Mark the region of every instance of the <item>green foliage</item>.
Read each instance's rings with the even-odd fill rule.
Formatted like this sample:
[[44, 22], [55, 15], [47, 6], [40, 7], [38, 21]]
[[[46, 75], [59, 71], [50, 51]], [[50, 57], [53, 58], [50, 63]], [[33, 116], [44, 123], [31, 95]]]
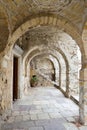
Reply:
[[38, 79], [36, 75], [33, 75], [30, 82], [31, 86], [32, 87], [33, 87], [37, 86], [38, 82]]
[[37, 76], [35, 75], [33, 75], [31, 79], [32, 82], [37, 82], [38, 80]]

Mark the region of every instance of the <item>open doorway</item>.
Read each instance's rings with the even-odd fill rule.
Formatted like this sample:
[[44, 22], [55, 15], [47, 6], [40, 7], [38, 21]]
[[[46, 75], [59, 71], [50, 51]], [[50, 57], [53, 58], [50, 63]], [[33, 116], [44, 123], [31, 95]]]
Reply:
[[13, 101], [15, 101], [18, 97], [18, 57], [14, 56], [13, 59]]

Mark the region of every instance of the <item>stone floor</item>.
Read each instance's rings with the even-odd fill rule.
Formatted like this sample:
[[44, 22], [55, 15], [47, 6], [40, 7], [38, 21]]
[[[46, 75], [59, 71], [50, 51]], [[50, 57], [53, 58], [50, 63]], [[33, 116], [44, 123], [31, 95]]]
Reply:
[[[5, 117], [5, 113], [1, 119], [2, 124], [0, 130], [87, 130], [87, 126], [83, 126], [79, 125], [78, 120], [79, 113], [79, 109], [77, 105], [73, 103], [74, 102], [69, 99], [64, 97], [64, 95], [57, 89], [53, 87], [38, 87], [34, 88], [30, 88], [29, 90], [29, 94], [22, 99], [15, 102], [13, 106], [13, 109], [8, 111], [8, 116]], [[3, 123], [2, 119], [3, 117], [4, 121]]]

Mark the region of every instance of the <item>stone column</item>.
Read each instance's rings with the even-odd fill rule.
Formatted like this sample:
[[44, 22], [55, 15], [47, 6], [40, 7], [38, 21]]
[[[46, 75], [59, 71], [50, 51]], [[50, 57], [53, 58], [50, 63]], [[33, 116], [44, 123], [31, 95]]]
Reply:
[[79, 112], [80, 118], [80, 123], [87, 125], [87, 64], [85, 67], [80, 70], [80, 90], [79, 94], [80, 106]]

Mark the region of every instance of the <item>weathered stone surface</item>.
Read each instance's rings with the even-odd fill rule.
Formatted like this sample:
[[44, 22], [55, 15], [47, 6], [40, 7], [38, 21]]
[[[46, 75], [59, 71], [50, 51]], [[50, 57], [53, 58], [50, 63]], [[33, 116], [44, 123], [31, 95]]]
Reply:
[[[32, 30], [24, 36], [23, 35], [22, 42], [22, 44], [19, 43], [18, 44], [22, 49], [26, 50], [26, 53], [24, 55], [25, 57], [23, 58], [27, 61], [25, 61], [25, 67], [27, 64], [32, 58], [33, 56], [34, 65], [33, 64], [33, 63], [30, 64], [31, 68], [31, 73], [32, 73], [31, 75], [35, 74], [39, 75], [38, 74], [38, 73], [40, 74], [39, 79], [41, 78], [42, 82], [39, 83], [41, 84], [46, 83], [46, 79], [45, 81], [46, 78], [48, 81], [47, 82], [48, 85], [51, 85], [52, 82], [49, 82], [49, 78], [48, 79], [47, 79], [47, 74], [50, 72], [47, 71], [47, 72], [48, 73], [44, 75], [45, 71], [45, 69], [42, 73], [39, 66], [43, 66], [41, 64], [42, 62], [42, 57], [48, 57], [52, 62], [54, 66], [55, 73], [53, 72], [55, 78], [54, 80], [55, 82], [57, 78], [57, 86], [61, 86], [61, 87], [64, 91], [66, 90], [66, 86], [69, 86], [69, 91], [71, 95], [78, 94], [79, 92], [79, 82], [78, 78], [79, 74], [79, 71], [81, 67], [81, 56], [80, 51], [74, 40], [72, 40], [72, 38], [62, 31], [52, 27], [53, 28], [45, 27], [41, 27], [38, 29], [34, 29], [34, 31]], [[59, 56], [56, 51], [58, 49], [59, 53], [60, 51], [64, 52], [64, 54], [63, 56]], [[31, 52], [31, 51], [35, 45], [36, 46], [37, 44], [39, 50], [34, 50]], [[31, 53], [27, 53], [27, 46], [29, 46], [29, 49]], [[39, 64], [38, 67], [36, 67], [36, 70], [35, 70], [35, 66], [38, 66], [37, 65], [37, 63]], [[55, 60], [52, 58], [49, 57], [54, 57], [56, 60]], [[25, 73], [30, 71], [25, 70]], [[41, 57], [41, 59], [38, 60], [39, 57]], [[33, 65], [33, 71], [31, 65]], [[28, 78], [30, 75], [28, 73]], [[61, 73], [61, 76], [58, 74]], [[26, 59], [26, 55], [28, 55], [27, 57]], [[61, 70], [60, 67], [57, 66], [61, 66]], [[61, 82], [60, 84], [60, 80], [61, 78]], [[41, 54], [41, 52], [42, 52], [44, 53]], [[25, 41], [25, 44], [23, 44], [24, 43]], [[26, 66], [25, 69], [27, 68]], [[50, 76], [51, 78], [51, 73]], [[27, 41], [26, 39], [27, 37]], [[25, 45], [26, 43], [26, 47]], [[38, 51], [40, 50], [40, 52]], [[57, 62], [55, 61], [57, 60]], [[28, 69], [30, 69], [29, 67]], [[37, 72], [34, 71], [36, 71], [37, 70]], [[44, 86], [46, 86], [45, 84]], [[65, 50], [67, 51], [64, 51]], [[44, 63], [43, 64], [44, 66]]]
[[[56, 15], [59, 14], [67, 19], [69, 19], [73, 24], [78, 27], [80, 31], [82, 30], [83, 22], [84, 20], [85, 22], [85, 17], [83, 17], [87, 15], [85, 14], [86, 6], [85, 6], [87, 3], [83, 1], [78, 1], [72, 0], [74, 1], [68, 0], [64, 1], [66, 0], [61, 1], [57, 0], [54, 3], [53, 0], [42, 1], [38, 0], [30, 1], [32, 0], [23, 1], [25, 0], [13, 1], [7, 1], [3, 0], [1, 1], [0, 2], [0, 19], [1, 17], [0, 24], [0, 34], [2, 34], [0, 37], [1, 41], [2, 41], [0, 45], [0, 50], [2, 51], [5, 47], [7, 43], [7, 39], [9, 35], [10, 32], [10, 34], [22, 24], [23, 22], [27, 21], [28, 17], [29, 19], [31, 15], [38, 14], [38, 13], [43, 12], [43, 14], [46, 14], [47, 12], [54, 13], [54, 11]], [[49, 22], [51, 23], [50, 19]], [[34, 24], [36, 24], [35, 21]], [[73, 9], [73, 13], [72, 11]], [[9, 28], [9, 32], [8, 31]], [[3, 33], [2, 32], [3, 30]]]
[[[21, 130], [19, 129], [28, 130], [40, 130], [55, 130], [53, 129], [60, 130], [68, 130], [68, 129], [72, 130], [76, 129], [75, 130], [78, 128], [72, 123], [71, 124], [72, 119], [71, 121], [72, 117], [74, 119], [76, 118], [78, 110], [78, 106], [69, 99], [65, 98], [63, 94], [57, 89], [53, 87], [45, 87], [47, 88], [41, 87], [37, 87], [33, 89], [31, 87], [29, 90], [29, 95], [25, 96], [24, 98], [19, 100], [14, 103], [13, 108], [10, 115], [7, 120], [5, 120], [4, 124], [1, 123], [2, 119], [0, 120], [1, 126], [1, 130], [14, 130], [16, 129]], [[65, 112], [65, 115], [67, 110], [70, 111], [71, 111], [72, 115], [68, 115], [70, 114], [68, 113], [66, 118], [62, 116], [62, 112], [64, 114]], [[36, 114], [35, 111], [37, 111], [38, 105], [41, 111], [42, 109], [42, 113]], [[33, 103], [30, 106], [31, 109], [27, 110], [29, 109], [26, 110], [26, 107], [28, 107], [30, 101], [31, 102]], [[24, 110], [22, 112], [21, 109], [23, 106]], [[29, 114], [31, 111], [32, 109], [33, 114]], [[56, 102], [59, 100], [60, 102]], [[63, 100], [60, 101], [60, 99], [61, 99]], [[77, 120], [74, 120], [74, 121], [75, 122]], [[56, 105], [57, 107], [57, 108], [55, 107]], [[32, 99], [31, 97], [32, 94]], [[33, 109], [34, 107], [34, 111]], [[18, 111], [20, 112], [17, 112]], [[77, 113], [74, 113], [75, 112]], [[67, 120], [68, 119], [70, 120]]]
[[[29, 76], [30, 72], [28, 64], [27, 64], [29, 60], [31, 60], [35, 55], [36, 57], [36, 53], [40, 54], [41, 52], [47, 54], [49, 57], [49, 55], [54, 56], [56, 60], [58, 60], [59, 69], [58, 66], [51, 68], [50, 72], [55, 71], [55, 76], [57, 80], [57, 84], [55, 84], [49, 80], [49, 81], [45, 80], [43, 81], [43, 77], [44, 75], [40, 78], [41, 84], [44, 82], [45, 85], [49, 85], [50, 87], [53, 83], [56, 87], [61, 86], [61, 88], [67, 96], [77, 94], [79, 94], [81, 99], [81, 103], [80, 111], [82, 111], [82, 116], [84, 119], [84, 110], [85, 112], [85, 120], [87, 120], [86, 111], [86, 109], [82, 109], [81, 107], [84, 106], [84, 102], [82, 101], [85, 101], [85, 106], [87, 105], [87, 87], [86, 89], [87, 83], [87, 74], [81, 75], [81, 78], [83, 75], [83, 79], [81, 79], [80, 83], [81, 87], [85, 87], [83, 89], [81, 88], [79, 93], [79, 71], [82, 65], [83, 70], [86, 66], [87, 69], [87, 23], [85, 24], [86, 19], [87, 15], [87, 1], [65, 0], [41, 0], [43, 1], [37, 0], [13, 0], [15, 1], [7, 0], [1, 0], [0, 3], [0, 114], [5, 110], [12, 107], [13, 99], [12, 91], [13, 87], [13, 58], [12, 49], [15, 43], [19, 42], [19, 46], [24, 50], [24, 54], [19, 56], [16, 52], [16, 56], [18, 56], [19, 60], [19, 69], [20, 67], [18, 78], [19, 76], [18, 87], [18, 98], [21, 98], [25, 95], [23, 94], [27, 95], [28, 89], [30, 86], [29, 80], [30, 80]], [[24, 55], [28, 52], [30, 52], [29, 56], [23, 63], [23, 60], [24, 56], [25, 56], [25, 60], [28, 55], [26, 56]], [[37, 49], [35, 52], [34, 50], [35, 44]], [[52, 74], [47, 74], [48, 77], [52, 76]], [[82, 59], [81, 59], [76, 55], [80, 55]], [[79, 50], [80, 48], [81, 52], [81, 56], [79, 52]], [[55, 60], [53, 60], [52, 63], [55, 63]], [[66, 34], [68, 33], [71, 37], [70, 37]], [[26, 74], [26, 70], [28, 74], [27, 76]], [[83, 38], [82, 35], [82, 30], [83, 32]], [[83, 25], [84, 27], [84, 32], [83, 29]], [[43, 72], [45, 73], [44, 69]], [[54, 26], [55, 28], [52, 27]], [[62, 50], [62, 55], [61, 53]]]

